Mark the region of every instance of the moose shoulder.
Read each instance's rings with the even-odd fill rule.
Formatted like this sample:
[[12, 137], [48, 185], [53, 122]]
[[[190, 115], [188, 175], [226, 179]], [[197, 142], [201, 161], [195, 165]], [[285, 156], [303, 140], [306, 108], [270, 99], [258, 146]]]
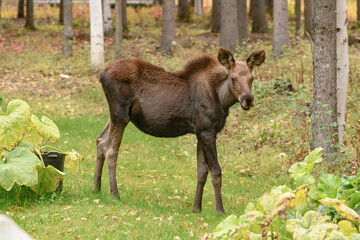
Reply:
[[221, 169], [217, 159], [216, 136], [223, 128], [231, 106], [239, 102], [244, 110], [248, 110], [253, 106], [254, 98], [251, 92], [251, 88], [254, 77], [251, 73], [254, 67], [261, 65], [265, 59], [265, 51], [256, 51], [249, 56], [245, 62], [235, 61], [231, 52], [220, 47], [217, 59], [208, 55], [197, 58], [189, 62], [182, 70], [175, 72], [168, 72], [161, 68], [141, 60], [136, 59], [126, 60], [120, 60], [109, 65], [100, 75], [100, 81], [109, 105], [110, 118], [106, 126], [97, 139], [97, 159], [93, 187], [93, 191], [100, 191], [102, 170], [105, 158], [108, 166], [111, 193], [114, 197], [119, 198], [116, 177], [116, 163], [124, 129], [130, 121], [142, 131], [148, 134], [159, 137], [175, 137], [190, 133], [197, 134], [197, 187], [193, 209], [194, 213], [200, 211], [201, 207], [203, 190], [209, 170], [214, 189], [216, 209], [216, 213], [224, 213], [221, 194]]

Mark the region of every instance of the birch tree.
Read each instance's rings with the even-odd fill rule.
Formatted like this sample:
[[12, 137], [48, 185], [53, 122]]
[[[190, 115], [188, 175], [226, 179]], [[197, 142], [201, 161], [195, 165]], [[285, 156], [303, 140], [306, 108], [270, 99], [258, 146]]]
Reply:
[[175, 40], [175, 10], [176, 12], [175, 5], [175, 0], [164, 0], [163, 2], [162, 17], [163, 15], [162, 24], [162, 33], [160, 49], [165, 51], [169, 53], [171, 53], [173, 45], [173, 43]]
[[119, 58], [121, 53], [121, 48], [123, 31], [122, 24], [122, 0], [115, 0], [115, 18], [116, 16], [115, 23], [115, 54], [116, 58]]
[[237, 43], [237, 30], [238, 30], [236, 25], [237, 19], [237, 0], [222, 0], [221, 7], [221, 27], [220, 42], [220, 46], [229, 50], [230, 51], [234, 51]]
[[63, 57], [68, 57], [72, 56], [72, 41], [74, 36], [73, 25], [72, 3], [72, 0], [63, 0], [62, 3], [63, 3], [64, 19], [63, 40], [62, 53]]
[[237, 0], [237, 10], [238, 28], [238, 39], [239, 45], [243, 45], [244, 41], [246, 41], [248, 38], [248, 25], [247, 6], [247, 1], [245, 0]]
[[101, 0], [91, 0], [90, 2], [89, 0], [90, 12], [90, 21], [91, 43], [91, 67], [93, 71], [96, 71], [104, 65], [104, 43], [103, 28], [102, 5]]
[[332, 163], [338, 151], [338, 147], [337, 108], [337, 95], [336, 91], [337, 85], [336, 78], [337, 74], [336, 69], [337, 68], [336, 61], [336, 42], [337, 32], [336, 17], [336, 1], [330, 0], [321, 0], [313, 2], [315, 3], [314, 12], [314, 52], [313, 93], [313, 113], [312, 117], [313, 121], [312, 148], [322, 147], [324, 149], [323, 154], [324, 158], [330, 163]]
[[112, 16], [110, 4], [109, 0], [103, 0], [103, 11], [104, 29], [104, 33], [108, 33], [108, 32], [112, 31]]
[[202, 0], [195, 0], [194, 5], [194, 9], [195, 15], [200, 16], [202, 15]]
[[337, 20], [337, 44], [336, 48], [337, 54], [337, 108], [339, 143], [342, 144], [345, 132], [345, 125], [346, 105], [347, 93], [348, 89], [349, 67], [348, 39], [347, 28], [347, 15], [346, 4], [345, 0], [336, 0]]
[[282, 55], [284, 46], [289, 46], [290, 44], [289, 34], [288, 29], [288, 0], [278, 0], [274, 2], [273, 7], [273, 14], [274, 18], [273, 25], [273, 50], [274, 56], [279, 57]]

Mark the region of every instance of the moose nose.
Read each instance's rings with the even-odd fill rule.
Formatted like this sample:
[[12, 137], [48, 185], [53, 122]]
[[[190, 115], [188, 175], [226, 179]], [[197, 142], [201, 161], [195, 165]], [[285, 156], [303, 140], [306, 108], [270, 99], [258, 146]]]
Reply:
[[249, 110], [254, 104], [254, 96], [251, 94], [247, 94], [240, 97], [240, 103], [243, 109], [245, 110]]

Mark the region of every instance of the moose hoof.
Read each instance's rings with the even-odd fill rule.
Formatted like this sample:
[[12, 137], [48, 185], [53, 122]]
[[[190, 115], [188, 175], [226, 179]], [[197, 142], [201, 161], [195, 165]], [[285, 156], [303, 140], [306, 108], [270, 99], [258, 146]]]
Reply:
[[112, 193], [112, 195], [113, 199], [120, 200], [120, 198], [119, 193]]
[[201, 208], [194, 207], [192, 211], [193, 213], [197, 213], [201, 212]]
[[218, 215], [222, 215], [226, 213], [225, 212], [224, 209], [219, 209], [221, 210], [216, 210], [216, 214]]

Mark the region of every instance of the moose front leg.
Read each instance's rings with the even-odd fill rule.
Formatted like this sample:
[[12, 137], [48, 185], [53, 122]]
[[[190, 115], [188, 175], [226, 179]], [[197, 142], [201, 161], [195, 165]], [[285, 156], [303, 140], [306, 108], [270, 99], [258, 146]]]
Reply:
[[216, 134], [211, 132], [203, 132], [198, 135], [198, 140], [201, 144], [206, 163], [207, 163], [208, 168], [210, 171], [212, 184], [213, 184], [215, 198], [216, 212], [219, 214], [223, 214], [224, 212], [221, 193], [222, 178], [222, 174], [220, 166], [218, 162], [217, 156], [216, 143]]
[[203, 189], [207, 179], [208, 171], [208, 167], [205, 160], [203, 149], [203, 147], [199, 141], [198, 140], [197, 147], [197, 185], [194, 203], [193, 208], [193, 212], [200, 212], [201, 210], [203, 191]]

